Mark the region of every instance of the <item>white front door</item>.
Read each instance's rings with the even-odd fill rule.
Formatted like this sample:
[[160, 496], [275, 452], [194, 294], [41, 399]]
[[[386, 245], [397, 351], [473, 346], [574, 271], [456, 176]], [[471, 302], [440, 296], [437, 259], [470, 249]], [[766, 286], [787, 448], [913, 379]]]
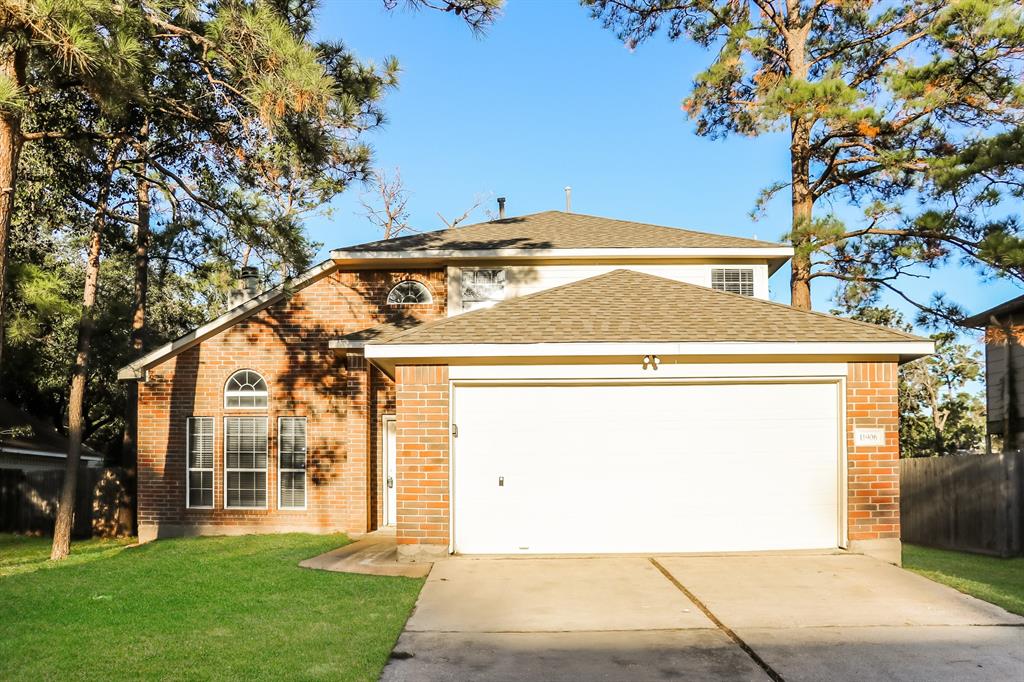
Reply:
[[384, 446], [384, 456], [385, 468], [384, 472], [385, 502], [385, 525], [392, 526], [396, 524], [397, 489], [395, 480], [397, 464], [397, 437], [396, 420], [394, 416], [383, 416]]
[[454, 397], [454, 419], [459, 435], [453, 441], [454, 549], [463, 553], [596, 553], [703, 552], [834, 548], [840, 543], [839, 404], [837, 383], [763, 383], [677, 384], [640, 384], [456, 385]]

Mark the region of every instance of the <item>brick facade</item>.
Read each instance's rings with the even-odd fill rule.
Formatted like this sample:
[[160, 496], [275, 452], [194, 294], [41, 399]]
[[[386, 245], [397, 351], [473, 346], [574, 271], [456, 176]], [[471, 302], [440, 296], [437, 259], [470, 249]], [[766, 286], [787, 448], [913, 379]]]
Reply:
[[[411, 559], [444, 555], [450, 542], [449, 433], [449, 386], [447, 365], [397, 365], [394, 382], [358, 355], [329, 350], [330, 339], [408, 315], [431, 320], [446, 315], [447, 285], [443, 268], [405, 272], [333, 271], [260, 312], [149, 369], [146, 381], [139, 383], [138, 482], [140, 539], [146, 540], [165, 535], [286, 531], [362, 533], [383, 525], [383, 415], [395, 414], [397, 433], [397, 535], [400, 556]], [[850, 362], [846, 388], [848, 538], [851, 547], [899, 562], [899, 516], [897, 369], [896, 362]], [[268, 417], [268, 503], [265, 511], [224, 508], [224, 417], [236, 415]], [[278, 510], [277, 417], [307, 417], [307, 504], [304, 510]], [[194, 415], [214, 418], [214, 509], [186, 509], [186, 419]], [[256, 370], [269, 385], [269, 407], [264, 410], [224, 409], [224, 383], [238, 369]], [[432, 291], [433, 303], [420, 306], [387, 306], [385, 297], [395, 283], [410, 278], [424, 282]], [[884, 445], [856, 445], [855, 428], [884, 429]]]
[[447, 365], [400, 365], [396, 368], [397, 444], [397, 536], [399, 556], [411, 559], [425, 554], [428, 558], [446, 554], [449, 543], [449, 386]]
[[[881, 553], [898, 564], [900, 530], [899, 507], [899, 449], [898, 368], [896, 362], [850, 362], [848, 366], [847, 388], [846, 393], [848, 504], [848, 535], [851, 548]], [[855, 428], [882, 429], [885, 434], [884, 445], [857, 445], [854, 439]]]
[[[349, 357], [328, 349], [330, 339], [409, 315], [428, 320], [446, 315], [447, 284], [443, 268], [404, 272], [334, 271], [218, 334], [149, 369], [146, 381], [139, 383], [139, 415], [138, 438], [140, 538], [199, 533], [270, 532], [287, 530], [364, 532], [379, 525], [381, 516], [380, 486], [370, 483], [379, 479], [381, 450], [378, 424], [382, 415], [394, 412], [393, 391], [389, 378], [357, 356]], [[224, 416], [266, 416], [268, 420], [268, 502], [266, 510], [224, 509]], [[307, 417], [307, 504], [305, 510], [277, 510], [277, 417], [294, 415]], [[186, 418], [192, 416], [214, 417], [214, 509], [187, 509], [185, 504]], [[226, 379], [239, 368], [258, 371], [269, 384], [269, 407], [265, 410], [225, 410], [223, 392]], [[394, 284], [405, 279], [416, 279], [428, 285], [434, 301], [426, 305], [387, 306], [386, 296]]]

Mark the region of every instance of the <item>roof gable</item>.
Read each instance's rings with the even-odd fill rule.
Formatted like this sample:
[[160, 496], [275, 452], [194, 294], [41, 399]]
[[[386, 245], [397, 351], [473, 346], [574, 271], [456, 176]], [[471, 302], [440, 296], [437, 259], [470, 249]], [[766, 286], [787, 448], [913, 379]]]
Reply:
[[628, 342], [900, 342], [924, 340], [905, 332], [712, 289], [629, 270], [616, 271], [500, 303], [493, 307], [436, 321], [371, 342], [372, 345], [455, 344], [623, 343]]

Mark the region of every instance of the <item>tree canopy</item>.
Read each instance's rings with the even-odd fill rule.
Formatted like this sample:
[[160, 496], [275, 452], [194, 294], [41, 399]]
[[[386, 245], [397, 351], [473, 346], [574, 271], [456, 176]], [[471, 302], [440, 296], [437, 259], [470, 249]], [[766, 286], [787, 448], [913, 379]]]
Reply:
[[[633, 49], [663, 30], [672, 41], [685, 37], [710, 50], [711, 63], [697, 75], [683, 105], [701, 136], [756, 135], [780, 131], [788, 134], [791, 161], [788, 176], [763, 191], [758, 207], [783, 190], [790, 191], [792, 217], [787, 236], [795, 248], [791, 281], [792, 304], [810, 309], [810, 282], [828, 277], [849, 289], [848, 297], [868, 298], [880, 290], [890, 290], [930, 314], [956, 319], [959, 310], [910, 298], [902, 288], [904, 278], [949, 261], [964, 261], [985, 274], [1024, 280], [1024, 246], [1018, 214], [987, 216], [980, 208], [993, 209], [1004, 196], [1020, 196], [1024, 121], [1024, 8], [1012, 0], [581, 0], [597, 18]], [[864, 219], [848, 225], [829, 207], [843, 201], [862, 207]]]

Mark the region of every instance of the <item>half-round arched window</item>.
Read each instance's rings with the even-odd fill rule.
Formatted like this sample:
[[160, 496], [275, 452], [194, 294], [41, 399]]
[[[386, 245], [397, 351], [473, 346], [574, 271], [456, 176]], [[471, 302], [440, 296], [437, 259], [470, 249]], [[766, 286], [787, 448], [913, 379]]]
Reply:
[[415, 304], [428, 304], [432, 302], [432, 297], [428, 288], [420, 282], [415, 280], [406, 280], [399, 283], [390, 290], [387, 300], [388, 305]]
[[268, 389], [266, 381], [259, 373], [251, 370], [240, 370], [231, 375], [226, 384], [224, 394], [226, 408], [256, 409], [268, 407]]

